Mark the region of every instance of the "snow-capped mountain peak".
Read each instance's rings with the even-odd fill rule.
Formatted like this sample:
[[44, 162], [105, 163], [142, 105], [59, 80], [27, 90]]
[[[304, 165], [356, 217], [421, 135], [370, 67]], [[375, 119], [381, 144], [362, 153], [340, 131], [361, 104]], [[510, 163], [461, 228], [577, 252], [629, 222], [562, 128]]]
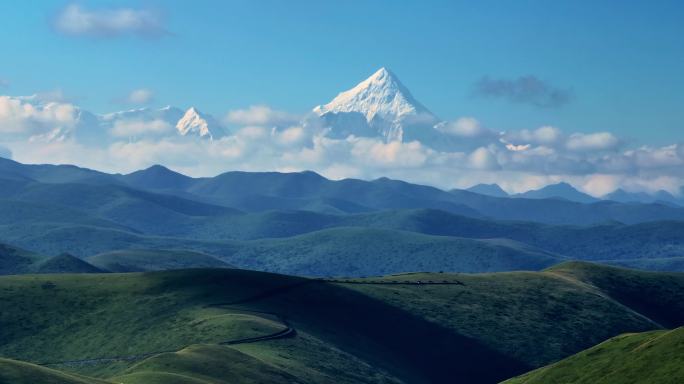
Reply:
[[314, 112], [321, 116], [328, 114], [351, 113], [360, 113], [365, 117], [367, 122], [388, 140], [401, 140], [403, 132], [402, 127], [406, 122], [410, 124], [416, 121], [426, 122], [434, 124], [436, 119], [432, 113], [414, 98], [410, 92], [391, 71], [383, 67], [368, 78], [349, 90], [342, 92], [329, 103], [314, 108]]
[[196, 135], [203, 138], [213, 139], [215, 132], [212, 132], [212, 129], [218, 129], [217, 125], [210, 116], [204, 115], [194, 107], [190, 107], [176, 124], [176, 127], [179, 133], [183, 136], [192, 135]]
[[320, 115], [330, 112], [361, 112], [370, 123], [377, 115], [389, 121], [399, 120], [406, 116], [421, 113], [431, 114], [424, 106], [414, 99], [410, 92], [391, 71], [383, 67], [368, 78], [351, 89], [341, 93], [327, 104], [316, 107], [314, 111]]

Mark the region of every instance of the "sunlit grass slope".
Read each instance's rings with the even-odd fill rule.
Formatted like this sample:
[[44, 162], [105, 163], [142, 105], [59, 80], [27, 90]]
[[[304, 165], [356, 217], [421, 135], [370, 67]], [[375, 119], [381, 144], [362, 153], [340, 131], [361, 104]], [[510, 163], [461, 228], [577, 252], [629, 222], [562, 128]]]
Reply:
[[577, 384], [638, 384], [642, 383], [675, 384], [684, 382], [684, 327], [669, 331], [656, 331], [641, 333], [620, 335], [554, 364], [544, 367], [505, 382], [509, 384], [537, 384], [554, 383]]

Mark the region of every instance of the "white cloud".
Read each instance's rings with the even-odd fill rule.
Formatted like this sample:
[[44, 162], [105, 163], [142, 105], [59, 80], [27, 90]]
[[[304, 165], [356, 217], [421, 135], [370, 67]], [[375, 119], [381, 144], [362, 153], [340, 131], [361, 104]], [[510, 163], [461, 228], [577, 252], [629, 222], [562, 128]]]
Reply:
[[619, 139], [611, 133], [607, 132], [599, 132], [590, 134], [578, 133], [572, 134], [568, 139], [566, 145], [567, 148], [572, 151], [591, 151], [612, 149], [618, 146], [620, 143]]
[[463, 117], [453, 121], [440, 123], [435, 128], [440, 131], [448, 134], [460, 137], [471, 138], [478, 137], [491, 134], [491, 132], [484, 128], [477, 119], [470, 117]]
[[282, 111], [274, 110], [267, 106], [261, 105], [255, 105], [245, 109], [230, 110], [225, 118], [226, 122], [238, 125], [247, 126], [275, 126], [290, 125], [299, 123], [301, 116]]
[[139, 120], [119, 120], [115, 121], [110, 132], [113, 137], [131, 137], [152, 135], [153, 136], [168, 134], [173, 132], [174, 127], [167, 122], [160, 119], [149, 120], [151, 121]]
[[37, 99], [35, 96], [23, 98], [18, 98], [6, 96], [0, 96], [0, 135], [6, 135], [10, 137], [22, 136], [27, 137], [45, 134], [53, 131], [57, 129], [64, 131], [68, 131], [74, 128], [78, 120], [79, 114], [78, 108], [71, 104], [67, 103], [52, 102], [44, 103], [33, 101]]
[[529, 149], [530, 149], [531, 145], [530, 144], [520, 145], [516, 145], [508, 143], [508, 144], [505, 145], [508, 150], [513, 151], [525, 151]]
[[272, 134], [277, 137], [277, 139], [281, 144], [286, 145], [294, 145], [300, 143], [307, 138], [306, 132], [304, 128], [300, 126], [293, 127], [287, 128], [281, 132], [279, 132], [275, 129], [272, 130]]
[[478, 170], [495, 170], [501, 168], [494, 153], [488, 148], [481, 147], [478, 148], [469, 155], [468, 160], [471, 167]]
[[163, 25], [162, 19], [158, 12], [147, 9], [119, 8], [91, 10], [83, 8], [76, 4], [69, 4], [56, 15], [53, 23], [56, 30], [67, 35], [79, 36], [112, 37], [130, 34], [147, 37], [158, 37], [168, 34]]
[[562, 131], [556, 127], [549, 126], [545, 126], [532, 130], [525, 129], [518, 131], [502, 133], [501, 141], [505, 143], [510, 143], [514, 145], [522, 145], [533, 144], [538, 145], [553, 146], [562, 141], [563, 137]]
[[393, 141], [386, 143], [377, 139], [361, 138], [351, 138], [350, 141], [352, 143], [351, 154], [355, 159], [363, 164], [372, 164], [376, 166], [387, 167], [409, 167], [414, 168], [423, 166], [427, 161], [429, 154], [429, 150], [416, 141], [405, 143], [397, 141]]
[[151, 102], [154, 98], [154, 94], [151, 90], [142, 88], [143, 89], [138, 89], [131, 91], [125, 99], [126, 102], [130, 104], [141, 105], [147, 104]]
[[623, 178], [617, 175], [601, 174], [594, 174], [592, 175], [588, 175], [582, 187], [584, 191], [594, 196], [603, 196], [612, 192], [619, 188], [620, 185]]
[[561, 139], [562, 135], [560, 129], [550, 126], [543, 126], [533, 131], [533, 136], [535, 141], [539, 144], [544, 144], [549, 145], [557, 142]]

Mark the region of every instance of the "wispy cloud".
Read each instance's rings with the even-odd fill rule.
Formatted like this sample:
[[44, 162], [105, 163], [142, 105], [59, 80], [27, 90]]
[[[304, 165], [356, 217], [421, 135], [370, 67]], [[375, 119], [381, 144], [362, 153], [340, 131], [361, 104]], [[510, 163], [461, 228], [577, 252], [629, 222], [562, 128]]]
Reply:
[[53, 20], [54, 28], [62, 34], [74, 36], [107, 37], [114, 37], [128, 35], [132, 35], [140, 37], [159, 37], [170, 34], [165, 27], [160, 13], [149, 9], [120, 8], [100, 9], [87, 9], [75, 4], [69, 4], [58, 13]]
[[154, 98], [154, 92], [148, 89], [143, 88], [139, 89], [136, 89], [130, 92], [122, 101], [127, 104], [142, 105], [149, 104]]
[[261, 105], [255, 105], [245, 109], [238, 109], [229, 111], [225, 118], [226, 122], [233, 124], [241, 125], [245, 126], [252, 125], [266, 126], [275, 125], [279, 126], [284, 125], [295, 124], [299, 122], [301, 116], [283, 111], [274, 110], [267, 106]]
[[475, 84], [474, 91], [474, 95], [485, 97], [502, 99], [514, 103], [527, 104], [544, 108], [556, 108], [561, 107], [571, 101], [572, 95], [569, 90], [556, 87], [532, 75], [528, 75], [513, 79], [496, 79], [488, 77], [483, 78]]
[[9, 82], [8, 80], [1, 78], [0, 79], [0, 88], [8, 87], [10, 83]]

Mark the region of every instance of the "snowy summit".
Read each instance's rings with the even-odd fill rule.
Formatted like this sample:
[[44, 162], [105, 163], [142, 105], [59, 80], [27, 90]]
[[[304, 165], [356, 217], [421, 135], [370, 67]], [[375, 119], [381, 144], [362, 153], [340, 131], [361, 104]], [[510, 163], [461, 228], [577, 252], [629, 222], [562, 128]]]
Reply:
[[368, 78], [349, 90], [342, 92], [329, 103], [314, 108], [314, 112], [321, 116], [332, 114], [353, 113], [361, 113], [365, 118], [367, 123], [388, 141], [397, 140], [402, 140], [403, 132], [402, 128], [408, 125], [419, 123], [431, 125], [437, 121], [436, 117], [425, 107], [412, 96], [410, 92], [391, 71], [383, 67]]
[[182, 136], [194, 135], [212, 140], [216, 136], [220, 136], [220, 132], [212, 132], [212, 129], [219, 129], [217, 123], [215, 123], [211, 117], [207, 115], [206, 116], [199, 112], [195, 107], [190, 107], [185, 113], [181, 119], [176, 123], [176, 128]]

